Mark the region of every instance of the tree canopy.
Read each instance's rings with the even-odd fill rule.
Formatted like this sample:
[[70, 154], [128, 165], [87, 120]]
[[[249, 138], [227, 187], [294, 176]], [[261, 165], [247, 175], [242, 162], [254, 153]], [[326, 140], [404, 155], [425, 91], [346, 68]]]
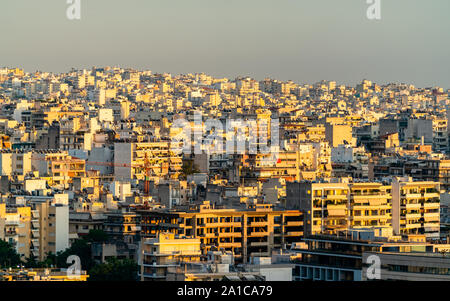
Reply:
[[19, 255], [16, 251], [11, 244], [3, 240], [0, 240], [0, 267], [4, 268], [15, 267], [21, 264], [22, 263]]

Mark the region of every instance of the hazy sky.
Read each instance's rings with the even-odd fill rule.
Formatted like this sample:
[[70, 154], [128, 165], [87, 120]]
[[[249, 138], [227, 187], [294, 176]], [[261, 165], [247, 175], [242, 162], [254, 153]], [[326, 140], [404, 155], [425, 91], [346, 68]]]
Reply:
[[381, 21], [371, 21], [366, 18], [367, 0], [81, 0], [81, 20], [69, 21], [66, 16], [67, 0], [0, 0], [0, 66], [23, 67], [27, 71], [45, 71], [64, 72], [73, 68], [87, 68], [108, 65], [174, 73], [204, 72], [216, 76], [234, 77], [243, 75], [261, 79], [269, 77], [301, 83], [311, 83], [324, 79], [346, 84], [354, 84], [365, 78], [381, 84], [389, 82], [407, 82], [423, 87], [438, 85], [450, 89], [450, 0], [382, 0]]

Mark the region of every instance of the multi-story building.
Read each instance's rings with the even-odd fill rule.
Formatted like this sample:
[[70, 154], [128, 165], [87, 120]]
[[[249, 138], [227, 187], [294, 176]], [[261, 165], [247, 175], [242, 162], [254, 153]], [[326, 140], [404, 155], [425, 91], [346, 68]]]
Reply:
[[411, 178], [394, 178], [392, 185], [392, 224], [395, 234], [424, 234], [429, 238], [439, 239], [440, 227], [440, 186], [439, 182], [413, 182]]
[[140, 266], [140, 278], [142, 281], [151, 280], [167, 280], [168, 272], [168, 267], [179, 267], [183, 263], [200, 262], [201, 257], [200, 238], [194, 238], [180, 237], [172, 233], [160, 233], [154, 238], [146, 238], [141, 241], [140, 252], [140, 258], [139, 262]]
[[144, 180], [146, 176], [146, 167], [150, 169], [150, 174], [147, 178], [150, 180], [159, 181], [160, 178], [177, 178], [181, 171], [182, 163], [181, 155], [175, 155], [171, 147], [170, 142], [161, 141], [159, 142], [136, 142], [130, 143], [120, 142], [114, 144], [114, 173], [117, 180], [126, 180], [133, 179]]
[[214, 248], [220, 250], [231, 251], [237, 261], [247, 262], [250, 257], [259, 256], [271, 256], [272, 250], [290, 247], [293, 242], [299, 241], [303, 233], [303, 217], [301, 212], [295, 210], [277, 211], [273, 210], [271, 205], [255, 204], [245, 210], [231, 209], [214, 209], [208, 201], [194, 209], [186, 211], [139, 211], [142, 217], [142, 237], [153, 237], [162, 232], [167, 232], [201, 239], [202, 249], [203, 254]]
[[66, 250], [69, 246], [69, 208], [67, 204], [53, 202], [45, 198], [40, 199], [35, 196], [30, 202], [32, 218], [31, 219], [31, 246], [33, 255], [37, 257], [41, 261], [45, 259], [49, 253], [55, 254], [60, 251]]
[[385, 186], [379, 183], [351, 183], [349, 186], [349, 197], [350, 215], [349, 226], [353, 228], [382, 227], [391, 227], [391, 203], [390, 186]]
[[22, 205], [12, 205], [0, 204], [0, 238], [4, 238], [15, 247], [19, 255], [23, 258], [28, 258], [32, 256], [39, 260], [44, 260], [49, 253], [55, 254], [69, 247], [69, 225], [68, 206], [61, 203], [57, 203], [46, 197], [33, 196], [27, 202]]
[[287, 208], [303, 210], [305, 217], [305, 233], [312, 234], [335, 234], [339, 231], [351, 228], [380, 227], [393, 227], [395, 234], [426, 234], [430, 238], [439, 238], [439, 210], [440, 206], [439, 183], [435, 182], [414, 182], [409, 178], [402, 181], [397, 179], [390, 185], [383, 185], [379, 183], [323, 183], [301, 182], [287, 183]]
[[110, 212], [106, 213], [106, 220], [104, 223], [104, 230], [108, 235], [111, 239], [123, 241], [129, 244], [133, 244], [137, 243], [140, 239], [141, 226], [140, 225], [140, 215], [133, 212], [122, 212], [118, 211], [116, 212]]
[[[420, 253], [416, 252], [412, 253], [395, 253], [387, 252], [383, 253], [377, 252], [364, 252], [362, 257], [363, 263], [362, 276], [362, 280], [374, 280], [405, 281], [450, 281], [450, 256], [439, 253]], [[373, 279], [374, 276], [367, 271], [372, 264], [367, 263], [370, 256], [376, 256], [380, 261], [378, 279]]]
[[[294, 280], [349, 281], [359, 281], [367, 279], [367, 267], [371, 265], [367, 260], [366, 254], [373, 253], [384, 255], [384, 253], [394, 253], [401, 257], [403, 253], [418, 252], [425, 258], [428, 256], [433, 256], [437, 257], [442, 255], [438, 253], [441, 248], [448, 248], [449, 244], [441, 245], [433, 244], [425, 241], [425, 237], [415, 237], [403, 240], [399, 238], [378, 236], [374, 230], [364, 230], [360, 230], [344, 232], [338, 236], [322, 235], [309, 236], [304, 238], [303, 241], [306, 245], [300, 245], [295, 247], [290, 251], [302, 256], [297, 256], [294, 262], [296, 266], [294, 270]], [[381, 267], [389, 263], [381, 260]]]
[[68, 188], [73, 182], [73, 178], [78, 177], [84, 177], [86, 173], [86, 164], [85, 160], [79, 159], [71, 156], [65, 151], [36, 151], [32, 153], [31, 162], [33, 170], [39, 171], [39, 175], [42, 177], [48, 177], [48, 182], [50, 186], [54, 186]]
[[4, 203], [0, 205], [0, 239], [4, 240], [13, 246], [21, 257], [23, 259], [30, 257], [30, 247], [32, 231], [31, 230], [31, 208], [26, 206], [8, 206]]
[[304, 229], [305, 233], [312, 234], [327, 233], [332, 234], [339, 230], [343, 230], [348, 228], [350, 215], [348, 205], [348, 200], [349, 190], [348, 183], [322, 183], [300, 182], [287, 183], [287, 193], [286, 206], [290, 209], [300, 209], [304, 214]]

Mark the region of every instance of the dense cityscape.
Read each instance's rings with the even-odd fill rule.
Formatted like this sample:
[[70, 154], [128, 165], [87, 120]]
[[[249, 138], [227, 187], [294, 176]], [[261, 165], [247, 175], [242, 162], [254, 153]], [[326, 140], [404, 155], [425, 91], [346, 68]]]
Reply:
[[209, 281], [213, 280], [260, 281], [283, 281], [450, 280], [450, 173], [449, 116], [450, 90], [438, 87], [418, 87], [405, 83], [378, 84], [365, 79], [354, 87], [331, 81], [303, 84], [269, 78], [257, 80], [249, 77], [218, 78], [202, 73], [176, 75], [116, 67], [94, 67], [60, 74], [42, 71], [25, 72], [22, 68], [0, 68], [0, 196], [0, 280], [48, 280]]

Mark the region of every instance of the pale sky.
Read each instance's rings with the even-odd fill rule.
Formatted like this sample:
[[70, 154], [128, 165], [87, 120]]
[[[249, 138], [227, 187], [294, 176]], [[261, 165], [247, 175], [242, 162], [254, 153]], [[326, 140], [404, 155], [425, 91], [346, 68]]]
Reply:
[[37, 71], [67, 72], [73, 67], [78, 69], [109, 65], [176, 74], [202, 72], [220, 77], [251, 76], [258, 80], [268, 77], [300, 83], [312, 83], [324, 79], [352, 85], [366, 78], [381, 84], [389, 82], [401, 82], [414, 84], [420, 87], [439, 86], [450, 89], [450, 0], [381, 0], [381, 20], [371, 21], [366, 18], [367, 0], [81, 0], [81, 20], [69, 21], [66, 16], [67, 0], [0, 0], [0, 66], [21, 67], [30, 72]]

